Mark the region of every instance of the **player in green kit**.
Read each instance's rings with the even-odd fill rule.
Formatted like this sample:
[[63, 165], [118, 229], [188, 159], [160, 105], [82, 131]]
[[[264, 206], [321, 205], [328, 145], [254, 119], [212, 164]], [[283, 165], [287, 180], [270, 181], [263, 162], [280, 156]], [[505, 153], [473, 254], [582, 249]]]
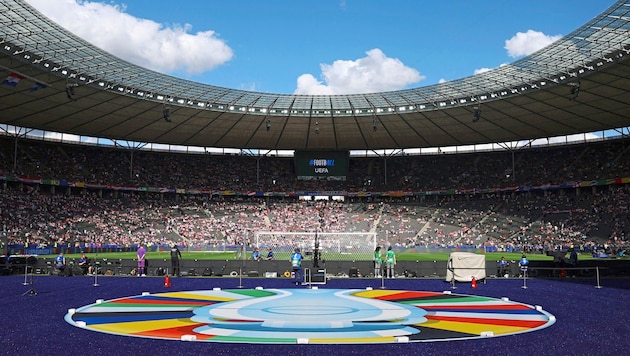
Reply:
[[389, 246], [386, 255], [385, 266], [386, 264], [386, 272], [385, 277], [388, 278], [394, 278], [394, 267], [396, 263], [396, 259], [395, 252], [393, 251], [391, 246]]

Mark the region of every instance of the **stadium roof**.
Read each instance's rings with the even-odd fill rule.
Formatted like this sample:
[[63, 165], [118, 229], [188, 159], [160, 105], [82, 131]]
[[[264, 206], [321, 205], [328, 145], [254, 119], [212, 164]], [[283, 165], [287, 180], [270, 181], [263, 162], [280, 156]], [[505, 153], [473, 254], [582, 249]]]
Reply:
[[565, 37], [529, 56], [491, 71], [453, 81], [401, 91], [348, 95], [288, 95], [237, 90], [198, 83], [158, 73], [124, 61], [88, 43], [62, 28], [21, 0], [0, 0], [0, 74], [17, 85], [0, 85], [0, 124], [41, 130], [128, 141], [207, 147], [285, 150], [367, 150], [458, 146], [526, 140], [630, 127], [630, 0], [618, 1], [603, 13]]

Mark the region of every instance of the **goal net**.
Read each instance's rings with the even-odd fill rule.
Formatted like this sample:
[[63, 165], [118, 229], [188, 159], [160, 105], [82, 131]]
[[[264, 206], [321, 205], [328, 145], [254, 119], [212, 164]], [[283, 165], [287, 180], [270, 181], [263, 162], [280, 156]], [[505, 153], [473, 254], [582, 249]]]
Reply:
[[262, 259], [267, 255], [268, 248], [272, 250], [276, 259], [288, 259], [295, 248], [300, 248], [302, 253], [305, 257], [310, 259], [314, 256], [317, 244], [320, 260], [333, 261], [356, 260], [365, 260], [372, 261], [376, 244], [376, 232], [347, 232], [341, 233], [319, 232], [268, 232], [260, 231], [255, 233], [255, 246], [259, 248]]

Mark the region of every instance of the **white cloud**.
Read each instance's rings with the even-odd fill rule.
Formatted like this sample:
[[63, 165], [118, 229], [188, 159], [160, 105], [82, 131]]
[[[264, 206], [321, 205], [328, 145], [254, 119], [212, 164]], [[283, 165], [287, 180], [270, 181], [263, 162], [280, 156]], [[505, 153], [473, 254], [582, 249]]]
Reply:
[[[484, 68], [475, 69], [473, 73], [473, 75], [475, 75], [486, 72], [490, 71], [496, 68], [490, 68], [482, 67]], [[497, 68], [504, 66], [508, 64], [504, 63], [502, 64], [500, 64]]]
[[482, 68], [478, 69], [475, 69], [474, 71], [474, 75], [476, 75], [482, 73], [487, 72], [493, 69], [491, 68]]
[[513, 58], [528, 55], [554, 42], [562, 37], [561, 35], [550, 36], [538, 31], [529, 30], [525, 33], [519, 32], [511, 38], [505, 41], [505, 48], [508, 52], [508, 55]]
[[388, 57], [379, 49], [373, 49], [366, 52], [367, 56], [356, 60], [337, 60], [330, 64], [320, 64], [322, 81], [318, 80], [312, 74], [303, 74], [297, 80], [297, 88], [294, 93], [305, 95], [371, 93], [404, 89], [407, 85], [414, 84], [426, 78], [416, 70], [406, 66], [398, 59]]
[[330, 95], [335, 94], [332, 88], [324, 84], [316, 79], [313, 75], [309, 74], [303, 74], [298, 77], [297, 82], [297, 88], [294, 93], [302, 95]]
[[204, 31], [193, 34], [189, 33], [192, 28], [191, 24], [166, 26], [153, 21], [134, 17], [126, 13], [123, 6], [80, 0], [26, 0], [35, 8], [62, 26], [80, 37], [110, 53], [140, 66], [162, 72], [182, 71], [191, 74], [199, 74], [212, 69], [230, 60], [233, 56], [232, 49], [212, 31]]
[[247, 83], [242, 83], [239, 85], [239, 89], [249, 91], [255, 91], [257, 90], [257, 86], [255, 82], [245, 82]]

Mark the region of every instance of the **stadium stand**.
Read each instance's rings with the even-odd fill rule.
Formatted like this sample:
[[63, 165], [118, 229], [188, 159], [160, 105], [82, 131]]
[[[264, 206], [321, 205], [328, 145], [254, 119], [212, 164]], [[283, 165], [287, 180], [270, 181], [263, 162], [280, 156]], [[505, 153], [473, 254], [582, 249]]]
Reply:
[[[402, 246], [489, 246], [501, 250], [536, 252], [540, 253], [577, 246], [583, 251], [604, 250], [611, 254], [626, 249], [629, 227], [627, 202], [630, 187], [622, 178], [629, 176], [628, 139], [522, 150], [516, 159], [515, 172], [507, 170], [510, 153], [493, 152], [453, 155], [388, 157], [388, 185], [377, 178], [382, 172], [379, 158], [352, 158], [349, 179], [344, 182], [317, 182], [346, 196], [345, 202], [315, 202], [296, 199], [301, 182], [295, 179], [289, 158], [266, 158], [265, 169], [256, 176], [252, 157], [187, 155], [173, 153], [135, 152], [133, 168], [129, 165], [130, 151], [98, 147], [87, 147], [28, 140], [19, 140], [16, 169], [11, 166], [12, 148], [9, 137], [0, 137], [2, 141], [0, 173], [3, 179], [0, 214], [9, 234], [8, 244], [113, 244], [132, 247], [141, 242], [158, 245], [175, 242], [182, 245], [251, 244], [252, 231], [311, 231], [322, 221], [325, 230], [332, 232], [377, 231], [381, 243]], [[250, 196], [249, 191], [274, 191], [276, 195]], [[175, 187], [179, 193], [137, 187]], [[366, 173], [376, 173], [370, 187], [364, 186]], [[388, 195], [386, 189], [408, 192], [399, 196]], [[65, 186], [59, 182], [86, 182]], [[253, 174], [244, 174], [250, 164]]]

